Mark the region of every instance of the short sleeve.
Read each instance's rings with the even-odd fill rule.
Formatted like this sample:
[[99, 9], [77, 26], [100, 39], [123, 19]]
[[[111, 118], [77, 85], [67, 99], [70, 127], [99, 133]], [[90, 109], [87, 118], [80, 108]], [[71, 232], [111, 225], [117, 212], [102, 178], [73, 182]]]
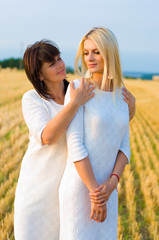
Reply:
[[42, 145], [41, 135], [43, 130], [46, 125], [51, 119], [47, 110], [40, 96], [39, 96], [35, 93], [32, 91], [28, 91], [30, 92], [25, 93], [22, 99], [22, 108], [24, 119], [28, 127], [30, 136], [33, 136], [38, 143]]
[[[84, 145], [84, 106], [81, 106], [78, 110], [75, 116], [72, 120], [67, 129], [66, 134], [67, 140], [68, 154], [69, 156], [72, 160], [74, 162], [82, 160], [88, 156], [88, 153]], [[69, 86], [65, 97], [65, 105], [67, 105], [69, 103], [70, 99], [70, 88]], [[76, 88], [76, 83], [75, 86]]]
[[128, 163], [130, 163], [130, 159], [131, 153], [130, 146], [129, 131], [129, 125], [128, 123], [128, 127], [125, 133], [120, 146], [120, 151], [122, 151], [124, 153], [128, 160]]

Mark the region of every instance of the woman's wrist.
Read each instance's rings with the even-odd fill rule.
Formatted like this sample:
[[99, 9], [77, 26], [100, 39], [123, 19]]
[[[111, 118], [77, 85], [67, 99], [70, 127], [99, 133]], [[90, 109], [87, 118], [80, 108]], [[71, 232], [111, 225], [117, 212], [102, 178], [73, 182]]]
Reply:
[[76, 110], [78, 110], [79, 106], [80, 108], [80, 103], [76, 100], [73, 98], [72, 97], [69, 103], [72, 108]]
[[109, 179], [109, 183], [111, 184], [112, 190], [116, 189], [118, 184], [118, 179], [115, 175], [111, 175], [111, 177]]
[[99, 186], [97, 182], [97, 185], [96, 183], [92, 185], [89, 189], [90, 193], [91, 193], [95, 192], [96, 188], [100, 187]]
[[113, 175], [114, 176], [118, 179], [118, 184], [120, 179], [120, 178], [117, 174], [113, 173], [110, 175], [110, 179]]

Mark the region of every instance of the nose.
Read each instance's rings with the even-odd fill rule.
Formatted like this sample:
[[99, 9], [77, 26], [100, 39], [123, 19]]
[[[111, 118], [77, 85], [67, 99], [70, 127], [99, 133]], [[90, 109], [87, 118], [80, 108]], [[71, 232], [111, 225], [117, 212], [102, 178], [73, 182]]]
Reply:
[[91, 52], [87, 55], [88, 57], [89, 62], [90, 61], [94, 60], [93, 52], [92, 54]]
[[59, 68], [64, 66], [64, 62], [61, 58], [61, 60], [56, 62], [56, 63]]

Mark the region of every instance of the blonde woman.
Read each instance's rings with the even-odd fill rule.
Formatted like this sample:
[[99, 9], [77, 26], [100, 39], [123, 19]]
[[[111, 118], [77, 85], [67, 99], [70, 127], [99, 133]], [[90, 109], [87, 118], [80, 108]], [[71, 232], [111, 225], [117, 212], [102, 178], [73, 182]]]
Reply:
[[[129, 109], [121, 94], [124, 85], [122, 75], [118, 50], [118, 45], [115, 36], [110, 30], [103, 28], [93, 28], [82, 38], [75, 60], [75, 67], [77, 72], [84, 76], [85, 74], [89, 75], [89, 81], [96, 87], [95, 92], [95, 97], [79, 108], [74, 118], [71, 122], [67, 130], [67, 138], [68, 154], [66, 167], [62, 179], [59, 192], [60, 200], [60, 240], [99, 240], [117, 240], [118, 198], [117, 185], [126, 165], [130, 160], [129, 125]], [[68, 88], [65, 99], [65, 105], [70, 101], [70, 93]], [[78, 79], [74, 81], [76, 88], [81, 83]], [[79, 60], [81, 60], [81, 71], [78, 66]]]

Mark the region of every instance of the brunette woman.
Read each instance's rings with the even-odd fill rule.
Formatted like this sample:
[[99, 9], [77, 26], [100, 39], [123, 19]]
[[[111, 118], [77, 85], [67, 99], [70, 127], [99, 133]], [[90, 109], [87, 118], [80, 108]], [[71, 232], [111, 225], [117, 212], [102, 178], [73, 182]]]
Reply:
[[14, 211], [14, 231], [16, 240], [59, 240], [59, 202], [58, 193], [59, 185], [65, 166], [67, 154], [67, 148], [66, 144], [65, 131], [80, 106], [92, 98], [95, 95], [91, 93], [93, 89], [89, 84], [84, 84], [83, 78], [78, 89], [75, 89], [73, 83], [70, 84], [71, 94], [71, 100], [69, 104], [64, 107], [64, 99], [68, 84], [65, 79], [66, 75], [65, 65], [60, 56], [60, 52], [56, 44], [49, 41], [40, 41], [27, 48], [23, 58], [25, 70], [28, 78], [35, 89], [25, 93], [22, 100], [22, 106], [24, 118], [29, 130], [29, 141], [28, 148], [23, 158], [15, 196]]

